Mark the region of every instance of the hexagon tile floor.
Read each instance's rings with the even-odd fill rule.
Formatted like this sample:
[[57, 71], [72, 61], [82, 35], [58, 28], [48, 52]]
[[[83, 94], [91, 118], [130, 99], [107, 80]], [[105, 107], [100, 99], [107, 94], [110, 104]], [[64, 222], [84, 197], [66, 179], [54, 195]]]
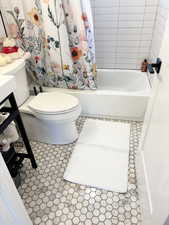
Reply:
[[[34, 224], [45, 225], [91, 225], [95, 224], [100, 225], [140, 225], [141, 221], [141, 214], [137, 189], [137, 184], [135, 166], [135, 157], [138, 146], [139, 139], [141, 131], [141, 122], [127, 122], [131, 124], [130, 151], [129, 162], [128, 189], [127, 193], [123, 194], [107, 191], [76, 184], [63, 180], [63, 175], [74, 147], [75, 143], [67, 145], [51, 145], [42, 143], [32, 142], [32, 146], [38, 166], [37, 170], [32, 169], [29, 161], [25, 159], [21, 174], [22, 180], [22, 184], [19, 188], [19, 192], [23, 200], [27, 210]], [[80, 132], [87, 117], [80, 117], [77, 122], [79, 132]], [[104, 118], [107, 120], [113, 120]]]

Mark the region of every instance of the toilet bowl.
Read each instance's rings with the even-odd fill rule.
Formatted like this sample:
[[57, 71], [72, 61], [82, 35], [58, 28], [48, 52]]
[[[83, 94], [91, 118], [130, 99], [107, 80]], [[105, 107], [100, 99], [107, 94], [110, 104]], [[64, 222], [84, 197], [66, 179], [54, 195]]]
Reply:
[[74, 142], [78, 138], [78, 134], [75, 122], [81, 112], [81, 107], [79, 102], [77, 98], [68, 94], [64, 94], [60, 92], [50, 92], [40, 93], [36, 96], [29, 96], [29, 87], [27, 79], [27, 75], [25, 69], [25, 60], [30, 56], [26, 54], [23, 57], [17, 60], [12, 63], [7, 65], [0, 68], [0, 76], [7, 75], [11, 75], [15, 76], [16, 82], [16, 90], [14, 94], [21, 113], [22, 119], [27, 133], [30, 140], [38, 141], [51, 144], [68, 144]]
[[78, 99], [71, 95], [65, 94], [58, 92], [53, 92], [49, 93], [41, 93], [34, 97], [30, 97], [20, 108], [21, 113], [26, 130], [30, 139], [51, 144], [66, 144], [74, 142], [78, 138], [78, 134], [75, 122], [79, 116], [81, 112], [81, 107], [79, 103]]

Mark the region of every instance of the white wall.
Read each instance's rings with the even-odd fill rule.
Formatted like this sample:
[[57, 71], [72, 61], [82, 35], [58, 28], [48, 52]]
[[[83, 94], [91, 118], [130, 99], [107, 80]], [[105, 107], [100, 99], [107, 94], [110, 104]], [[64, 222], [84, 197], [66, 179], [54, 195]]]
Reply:
[[109, 68], [132, 69], [139, 69], [140, 67], [141, 61], [149, 56], [152, 38], [153, 30], [155, 24], [155, 20], [157, 11], [158, 1], [160, 0], [91, 0], [93, 12], [95, 29], [96, 49], [96, 54], [97, 64], [99, 68]]
[[146, 114], [143, 128], [141, 145], [140, 150], [141, 159], [138, 163], [142, 163], [142, 168], [143, 168], [139, 174], [138, 179], [143, 175], [145, 182], [142, 182], [139, 186], [143, 212], [143, 225], [164, 225], [167, 218], [169, 214], [169, 50], [169, 18], [168, 18], [164, 32], [160, 51], [159, 52], [159, 56], [163, 62], [161, 71], [160, 76], [154, 75], [153, 88], [152, 90], [153, 94], [150, 99], [148, 108]]
[[160, 52], [162, 42], [164, 35], [165, 28], [167, 19], [168, 19], [169, 15], [169, 0], [160, 0], [157, 14], [155, 27], [153, 35], [152, 45], [150, 54], [150, 58], [152, 61], [158, 57]]
[[161, 6], [165, 8], [168, 8], [169, 10], [169, 1], [167, 0], [161, 0], [160, 3]]

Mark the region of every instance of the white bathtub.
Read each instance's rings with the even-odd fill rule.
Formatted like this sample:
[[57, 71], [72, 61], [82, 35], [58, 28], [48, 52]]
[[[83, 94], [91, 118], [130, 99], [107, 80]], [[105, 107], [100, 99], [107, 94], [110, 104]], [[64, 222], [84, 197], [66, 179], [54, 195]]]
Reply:
[[98, 90], [75, 90], [55, 88], [44, 88], [45, 91], [58, 91], [58, 90], [62, 92], [71, 94], [79, 98], [82, 106], [82, 115], [101, 116], [109, 116], [116, 119], [143, 120], [149, 97], [150, 93], [150, 87], [147, 75], [148, 74], [137, 71], [131, 70], [114, 70], [102, 69], [98, 71]]

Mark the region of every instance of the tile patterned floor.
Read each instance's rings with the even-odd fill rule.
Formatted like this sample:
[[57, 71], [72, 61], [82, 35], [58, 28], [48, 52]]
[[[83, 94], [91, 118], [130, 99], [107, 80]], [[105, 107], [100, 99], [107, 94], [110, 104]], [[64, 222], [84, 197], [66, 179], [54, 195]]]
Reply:
[[[33, 171], [28, 160], [25, 160], [21, 173], [22, 177], [22, 184], [19, 189], [19, 192], [23, 200], [31, 219], [32, 219], [34, 225], [38, 224], [43, 225], [91, 225], [95, 224], [100, 225], [139, 225], [141, 218], [139, 201], [137, 189], [137, 184], [135, 166], [135, 157], [139, 141], [141, 130], [141, 123], [137, 122], [131, 122], [130, 152], [129, 161], [129, 168], [128, 193], [123, 194], [107, 191], [76, 184], [63, 180], [63, 175], [69, 159], [75, 145], [75, 143], [67, 145], [50, 145], [36, 142], [32, 142], [32, 146], [38, 165], [38, 169]], [[77, 122], [78, 130], [80, 132], [87, 117], [80, 117]]]

